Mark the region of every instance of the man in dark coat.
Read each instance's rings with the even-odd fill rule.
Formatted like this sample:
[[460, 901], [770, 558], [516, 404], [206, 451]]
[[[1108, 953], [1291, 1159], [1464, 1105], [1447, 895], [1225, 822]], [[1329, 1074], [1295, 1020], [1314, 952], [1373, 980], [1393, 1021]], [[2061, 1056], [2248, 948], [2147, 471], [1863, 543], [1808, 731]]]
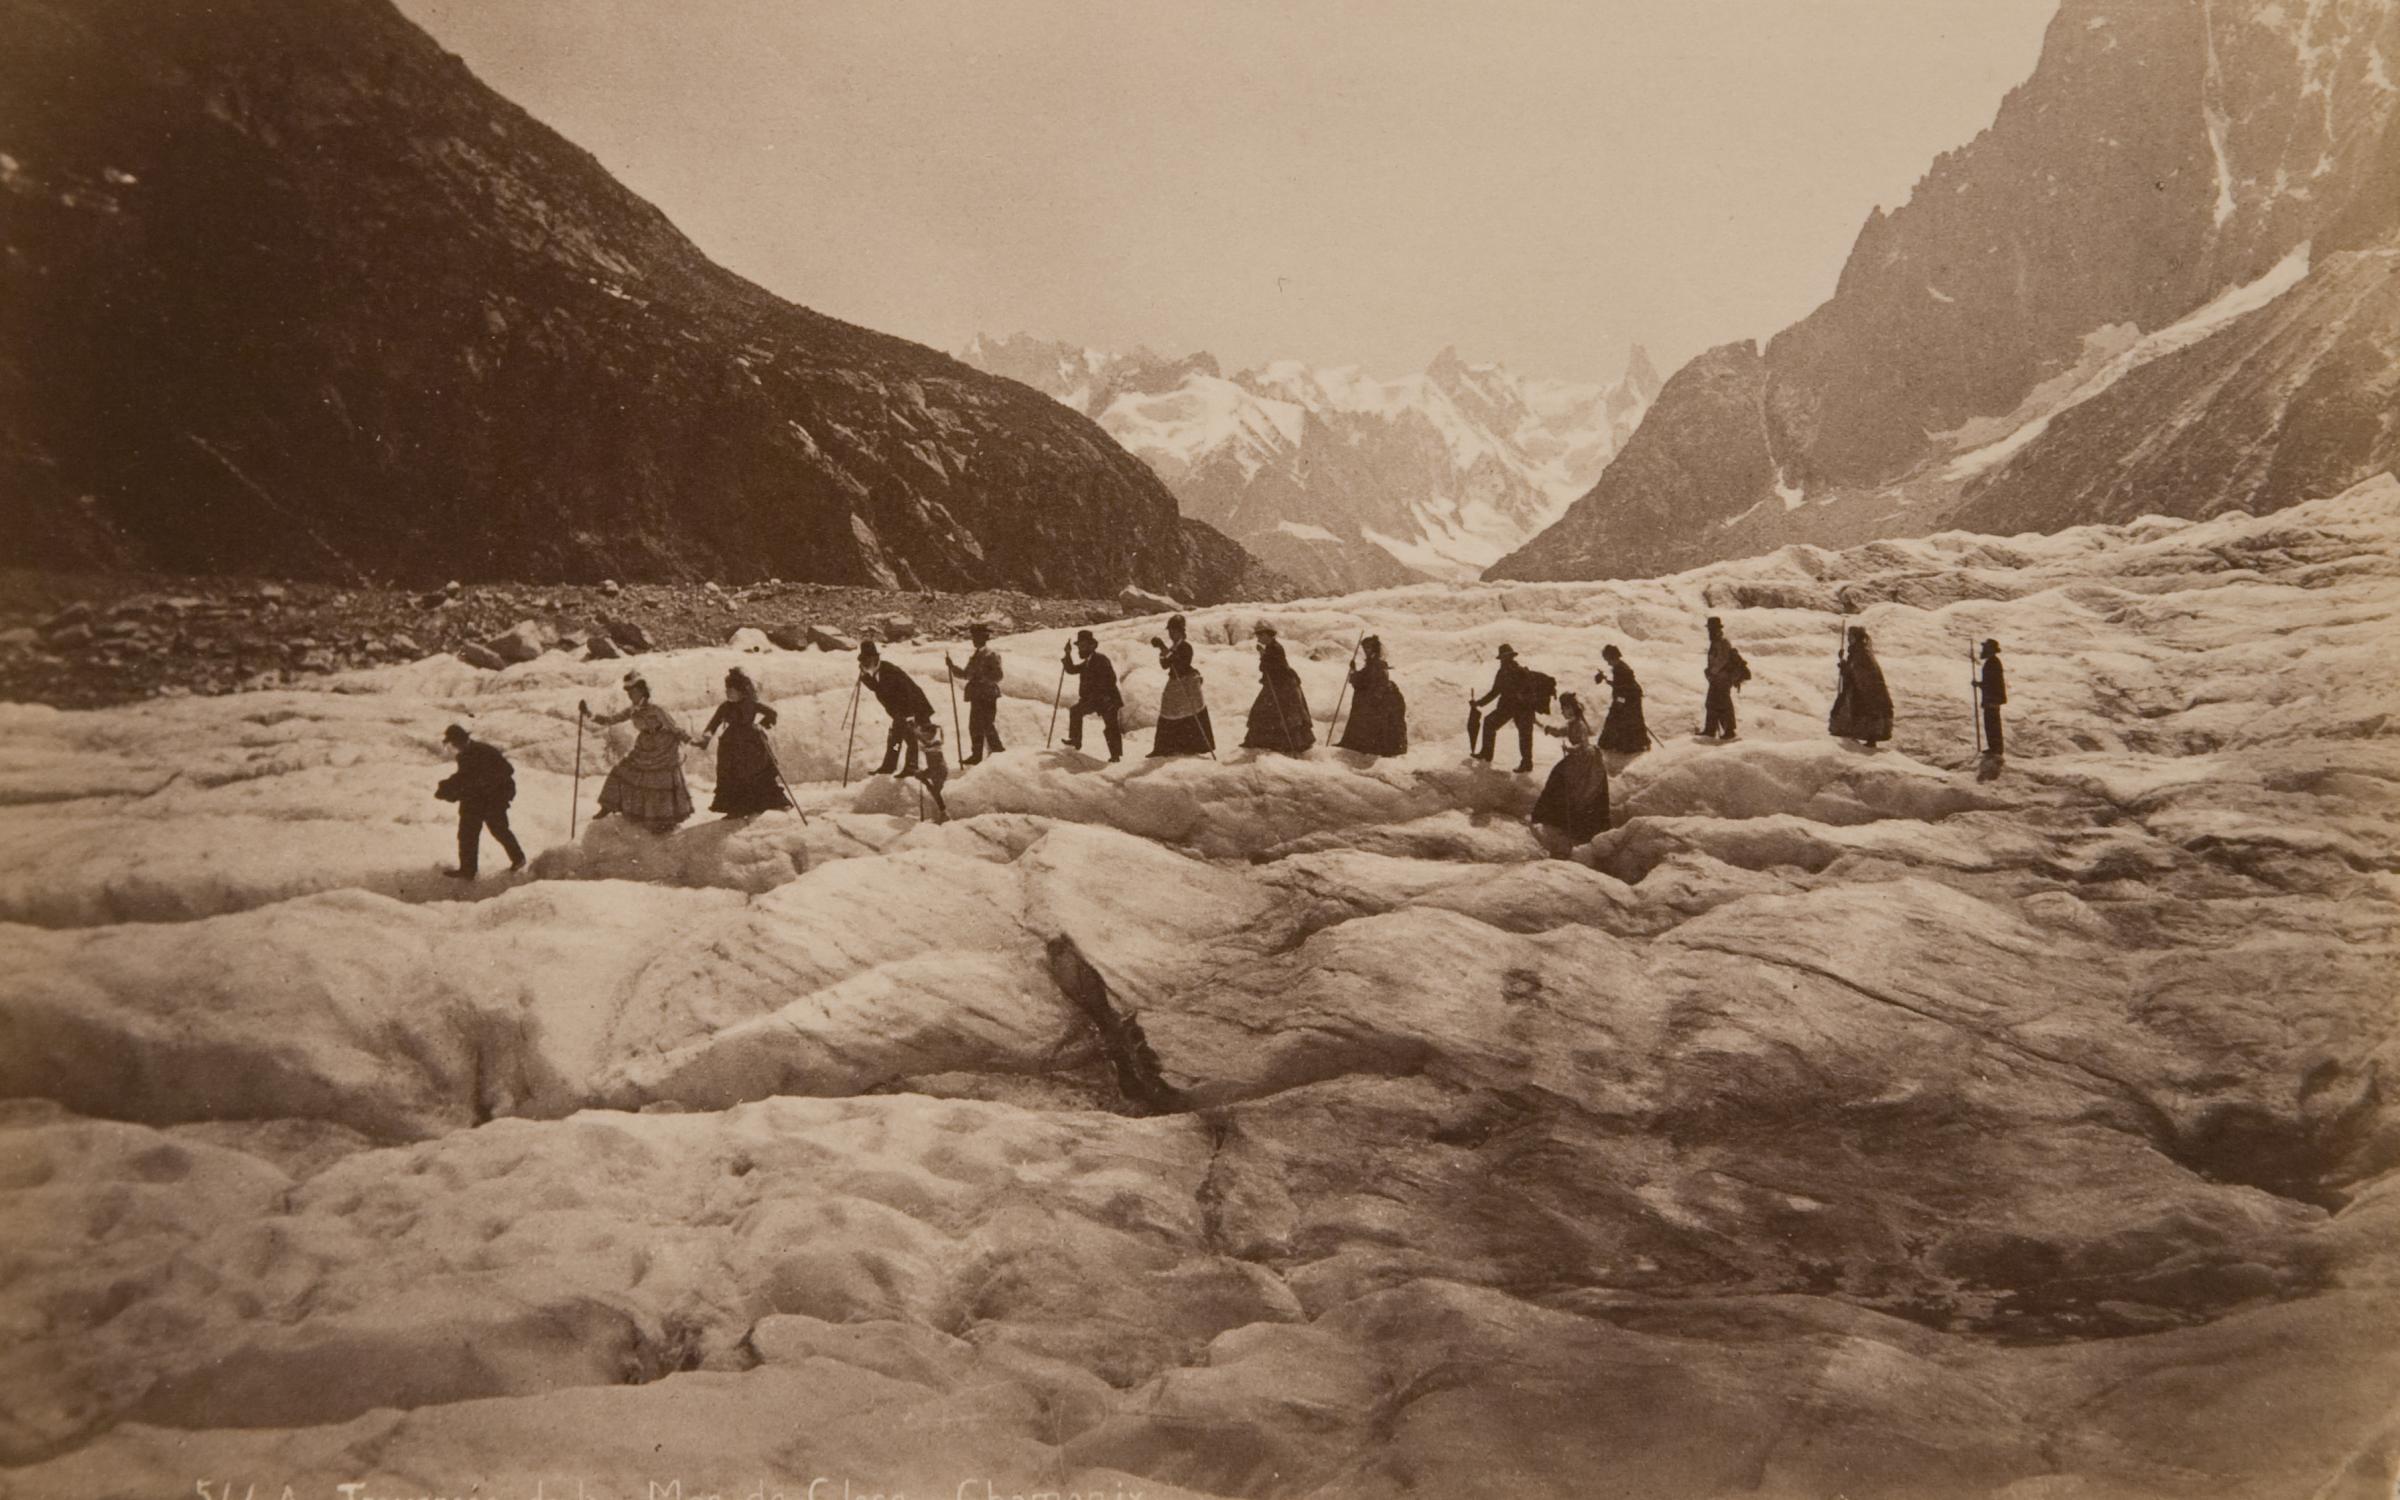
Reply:
[[436, 788], [436, 798], [458, 804], [458, 865], [443, 872], [456, 879], [471, 880], [477, 876], [481, 834], [488, 828], [510, 860], [511, 872], [525, 868], [526, 857], [509, 824], [507, 810], [515, 794], [513, 768], [503, 753], [495, 747], [474, 740], [463, 727], [454, 724], [445, 729], [443, 739], [458, 768]]
[[1996, 780], [2004, 755], [2004, 747], [2001, 708], [2007, 701], [2005, 673], [1996, 639], [1986, 639], [1981, 645], [1982, 663], [1978, 695], [1984, 739], [1983, 759], [1978, 780]]
[[964, 694], [969, 705], [968, 734], [970, 743], [969, 752], [959, 760], [960, 768], [976, 765], [989, 754], [999, 754], [1004, 748], [996, 729], [996, 710], [1004, 671], [998, 654], [989, 648], [990, 625], [976, 622], [969, 627], [973, 651], [963, 672], [945, 656], [945, 664], [953, 680], [964, 679]]
[[1499, 663], [1491, 689], [1474, 703], [1479, 707], [1497, 702], [1498, 708], [1483, 720], [1481, 745], [1473, 754], [1487, 764], [1493, 760], [1499, 730], [1503, 724], [1514, 724], [1520, 752], [1519, 774], [1532, 771], [1532, 739], [1536, 714], [1542, 709], [1539, 676], [1519, 664], [1512, 646], [1503, 644], [1496, 650]]
[[1121, 760], [1123, 741], [1121, 718], [1122, 697], [1113, 663], [1105, 654], [1098, 652], [1095, 633], [1087, 629], [1078, 632], [1062, 664], [1066, 671], [1079, 677], [1078, 699], [1070, 709], [1068, 733], [1064, 743], [1068, 749], [1082, 749], [1082, 726], [1087, 714], [1099, 718], [1112, 763]]
[[1721, 617], [1710, 616], [1706, 622], [1709, 645], [1704, 673], [1707, 685], [1705, 720], [1702, 736], [1730, 741], [1737, 737], [1733, 691], [1748, 676], [1746, 664], [1725, 634]]
[[[908, 726], [916, 720], [932, 716], [932, 704], [920, 686], [898, 666], [881, 660], [878, 646], [871, 641], [860, 646], [860, 679], [890, 718], [885, 758], [872, 774], [914, 774], [918, 769], [917, 741]], [[905, 771], [901, 766], [905, 751]]]

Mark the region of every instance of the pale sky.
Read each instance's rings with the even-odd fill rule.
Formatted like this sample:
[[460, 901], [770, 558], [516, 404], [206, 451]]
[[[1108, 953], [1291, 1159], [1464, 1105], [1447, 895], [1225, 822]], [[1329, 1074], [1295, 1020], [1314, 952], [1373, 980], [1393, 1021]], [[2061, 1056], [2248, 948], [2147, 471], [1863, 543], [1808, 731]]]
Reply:
[[1420, 368], [1444, 345], [1530, 374], [1612, 379], [1638, 340], [1666, 371], [1713, 343], [1768, 335], [1823, 301], [1867, 212], [1900, 204], [1936, 154], [1969, 141], [2032, 68], [2055, 0], [1218, 0], [1173, 5], [1144, 0], [403, 0], [399, 4], [494, 87], [585, 148], [719, 261], [781, 295], [842, 318], [953, 351], [976, 331], [1218, 356], [1230, 370], [1285, 356], [1388, 376]]

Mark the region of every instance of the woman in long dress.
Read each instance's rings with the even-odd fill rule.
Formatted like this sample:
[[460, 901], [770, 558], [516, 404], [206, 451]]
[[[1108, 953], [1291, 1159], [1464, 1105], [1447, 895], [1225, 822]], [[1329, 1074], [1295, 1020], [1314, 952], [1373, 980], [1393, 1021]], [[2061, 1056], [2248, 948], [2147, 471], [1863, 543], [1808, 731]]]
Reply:
[[1892, 736], [1894, 706], [1865, 628], [1853, 626], [1848, 629], [1847, 645], [1839, 664], [1840, 684], [1829, 720], [1829, 732], [1835, 736], [1854, 740], [1872, 748]]
[[[1625, 755], [1639, 754], [1648, 748], [1650, 742], [1643, 706], [1643, 691], [1633, 670], [1616, 645], [1603, 647], [1602, 655], [1607, 665], [1605, 679], [1610, 687], [1610, 704], [1597, 742], [1602, 750]], [[1595, 673], [1595, 682], [1603, 681], [1603, 674]]]
[[1243, 747], [1289, 754], [1302, 754], [1315, 744], [1313, 724], [1298, 675], [1291, 667], [1272, 626], [1262, 622], [1253, 630], [1258, 641], [1261, 689], [1250, 708]]
[[653, 703], [647, 683], [636, 673], [628, 673], [623, 681], [630, 703], [623, 711], [595, 715], [580, 701], [578, 710], [602, 727], [630, 721], [638, 732], [634, 747], [611, 769], [600, 792], [598, 818], [618, 814], [662, 833], [689, 818], [694, 810], [679, 755], [684, 745], [697, 743], [664, 710]]
[[1184, 617], [1177, 613], [1168, 619], [1168, 640], [1152, 639], [1168, 679], [1162, 694], [1151, 757], [1209, 754], [1215, 750], [1213, 729], [1205, 703], [1203, 678], [1195, 666]]
[[777, 710], [760, 702], [756, 685], [738, 666], [726, 673], [726, 696], [703, 731], [699, 742], [704, 750], [721, 728], [724, 737], [718, 743], [715, 793], [710, 810], [735, 817], [791, 808], [771, 746], [764, 731], [775, 727]]
[[1407, 752], [1406, 710], [1403, 695], [1392, 680], [1380, 638], [1370, 635], [1361, 641], [1362, 663], [1349, 674], [1353, 703], [1351, 714], [1335, 748], [1377, 756], [1398, 756]]
[[1549, 776], [1531, 814], [1532, 823], [1562, 832], [1572, 844], [1580, 844], [1607, 830], [1610, 821], [1609, 780], [1605, 761], [1593, 744], [1591, 727], [1577, 695], [1562, 693], [1559, 701], [1564, 720], [1561, 725], [1537, 724], [1544, 732], [1566, 740], [1566, 751]]

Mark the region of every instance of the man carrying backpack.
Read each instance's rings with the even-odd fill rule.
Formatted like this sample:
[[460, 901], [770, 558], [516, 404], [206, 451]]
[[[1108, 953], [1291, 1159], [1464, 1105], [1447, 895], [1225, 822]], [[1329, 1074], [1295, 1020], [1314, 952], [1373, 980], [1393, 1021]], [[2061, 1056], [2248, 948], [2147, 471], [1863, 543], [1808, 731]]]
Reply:
[[470, 880], [476, 878], [481, 834], [487, 827], [510, 859], [511, 872], [525, 868], [526, 857], [509, 824], [507, 810], [515, 794], [512, 765], [498, 748], [473, 740], [464, 728], [452, 723], [442, 737], [458, 768], [436, 788], [436, 798], [459, 804], [458, 867], [443, 870], [451, 878]]
[[1737, 738], [1733, 692], [1751, 676], [1746, 661], [1725, 635], [1721, 618], [1712, 616], [1706, 620], [1709, 643], [1705, 675], [1707, 684], [1706, 715], [1701, 737], [1731, 741]]
[[1478, 707], [1497, 702], [1498, 708], [1483, 721], [1481, 742], [1473, 757], [1491, 763], [1500, 727], [1505, 723], [1514, 723], [1520, 750], [1519, 774], [1532, 771], [1532, 737], [1536, 715], [1548, 711], [1555, 691], [1555, 679], [1547, 674], [1532, 671], [1519, 665], [1513, 647], [1503, 644], [1496, 650], [1499, 663], [1491, 689], [1474, 703]]

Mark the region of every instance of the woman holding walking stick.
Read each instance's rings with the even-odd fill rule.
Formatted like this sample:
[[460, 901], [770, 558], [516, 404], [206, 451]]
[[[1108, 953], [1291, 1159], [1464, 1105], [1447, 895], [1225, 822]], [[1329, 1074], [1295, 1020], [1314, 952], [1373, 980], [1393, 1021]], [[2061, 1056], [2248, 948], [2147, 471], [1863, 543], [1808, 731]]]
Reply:
[[637, 673], [627, 673], [623, 683], [630, 702], [626, 710], [596, 714], [580, 701], [579, 712], [601, 727], [631, 721], [638, 734], [633, 748], [610, 771], [600, 792], [598, 817], [620, 814], [657, 832], [666, 832], [690, 817], [694, 810], [679, 756], [684, 745], [698, 743], [662, 708], [653, 702], [647, 682]]
[[1379, 636], [1367, 635], [1358, 644], [1365, 661], [1350, 671], [1348, 684], [1354, 694], [1348, 727], [1336, 743], [1336, 748], [1377, 756], [1395, 756], [1407, 753], [1406, 709], [1403, 695], [1392, 680]]
[[1151, 638], [1168, 678], [1161, 697], [1151, 757], [1214, 754], [1214, 738], [1204, 695], [1204, 680], [1195, 665], [1184, 615], [1171, 615], [1167, 625], [1168, 639]]
[[1304, 753], [1315, 744], [1313, 725], [1298, 675], [1290, 666], [1273, 626], [1262, 622], [1253, 628], [1259, 651], [1261, 689], [1249, 712], [1243, 747], [1296, 755]]
[[716, 787], [710, 810], [735, 817], [791, 808], [767, 734], [778, 718], [775, 709], [760, 702], [755, 683], [738, 667], [727, 672], [725, 683], [727, 695], [698, 739], [704, 751], [721, 728], [724, 736], [717, 750]]

